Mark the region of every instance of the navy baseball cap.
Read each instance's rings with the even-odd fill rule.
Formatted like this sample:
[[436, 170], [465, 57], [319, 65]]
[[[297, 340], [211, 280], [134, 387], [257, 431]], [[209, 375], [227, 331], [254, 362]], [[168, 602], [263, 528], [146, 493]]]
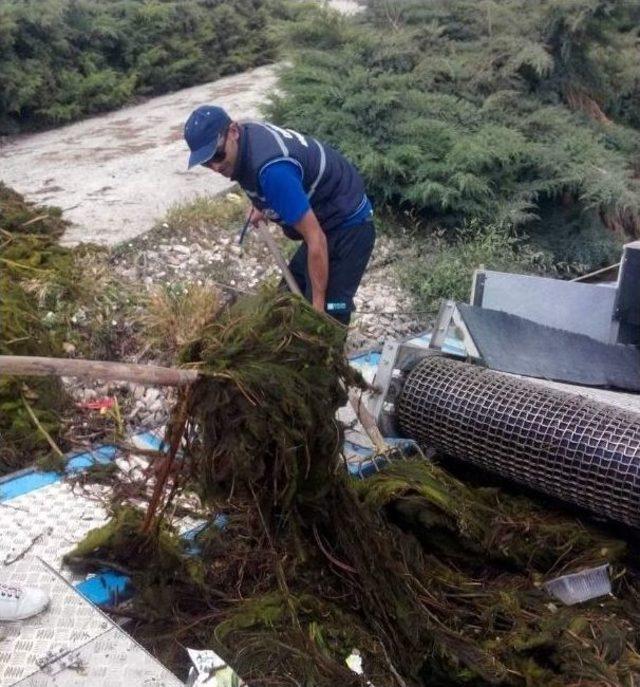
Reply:
[[194, 110], [189, 117], [184, 128], [184, 137], [191, 151], [188, 163], [188, 168], [205, 163], [212, 158], [227, 128], [232, 121], [224, 109], [217, 106], [203, 105]]

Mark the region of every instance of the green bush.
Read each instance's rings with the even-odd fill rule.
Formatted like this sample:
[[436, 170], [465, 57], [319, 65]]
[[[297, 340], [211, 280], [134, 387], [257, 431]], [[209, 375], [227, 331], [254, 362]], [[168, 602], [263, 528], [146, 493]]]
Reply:
[[6, 0], [0, 6], [0, 134], [64, 123], [88, 114], [120, 107], [140, 95], [153, 95], [200, 83], [271, 61], [275, 55], [275, 42], [267, 27], [270, 5], [278, 0], [93, 0]]
[[[284, 72], [280, 92], [270, 104], [269, 113], [277, 122], [327, 138], [358, 164], [376, 201], [416, 212], [423, 226], [455, 229], [472, 220], [530, 234], [533, 241], [560, 226], [579, 234], [588, 225], [607, 243], [604, 233], [635, 235], [640, 229], [640, 130], [634, 106], [640, 96], [638, 36], [640, 5], [622, 0], [545, 0], [534, 3], [524, 0], [459, 0], [403, 1], [371, 0], [364, 16], [351, 20], [328, 13], [313, 16], [290, 32], [295, 49], [291, 67]], [[596, 251], [592, 256], [579, 256], [581, 266], [599, 267], [607, 251]], [[543, 240], [560, 264], [567, 259], [563, 247]]]

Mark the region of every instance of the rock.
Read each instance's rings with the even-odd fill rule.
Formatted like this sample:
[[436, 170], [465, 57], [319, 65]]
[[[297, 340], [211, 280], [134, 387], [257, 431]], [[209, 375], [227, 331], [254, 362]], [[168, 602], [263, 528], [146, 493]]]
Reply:
[[144, 399], [147, 404], [150, 404], [157, 400], [160, 396], [160, 391], [155, 388], [151, 387], [147, 388], [144, 394]]
[[143, 412], [145, 408], [145, 403], [141, 400], [137, 400], [132, 410], [127, 417], [130, 421], [135, 418]]
[[79, 391], [79, 397], [85, 401], [89, 401], [94, 400], [99, 396], [95, 389], [91, 388], [87, 388]]
[[163, 406], [163, 402], [161, 399], [157, 399], [157, 400], [150, 404], [148, 404], [147, 409], [149, 413], [155, 413], [161, 410]]

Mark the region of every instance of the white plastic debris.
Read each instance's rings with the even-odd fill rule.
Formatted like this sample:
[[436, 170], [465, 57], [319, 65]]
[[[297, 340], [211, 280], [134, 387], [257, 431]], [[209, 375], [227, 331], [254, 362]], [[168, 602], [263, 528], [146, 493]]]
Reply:
[[[351, 671], [359, 675], [363, 676], [362, 656], [357, 648], [354, 648], [351, 654], [345, 659], [345, 663]], [[374, 687], [373, 683], [367, 679], [364, 684], [368, 687]]]
[[358, 650], [354, 649], [349, 657], [345, 661], [350, 670], [355, 673], [359, 675], [363, 674], [362, 662], [362, 658]]
[[187, 648], [187, 651], [192, 662], [193, 666], [190, 670], [187, 681], [187, 687], [243, 687], [245, 683], [243, 683], [235, 672], [214, 651], [208, 650], [198, 650]]
[[575, 573], [566, 575], [547, 581], [543, 586], [550, 595], [568, 605], [572, 605], [610, 594], [612, 593], [611, 582], [609, 576], [609, 563], [600, 566], [588, 569]]

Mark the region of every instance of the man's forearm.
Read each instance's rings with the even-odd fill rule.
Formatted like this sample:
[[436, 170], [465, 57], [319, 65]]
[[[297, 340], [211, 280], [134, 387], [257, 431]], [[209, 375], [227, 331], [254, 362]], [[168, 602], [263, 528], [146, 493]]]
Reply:
[[312, 289], [312, 304], [317, 310], [324, 311], [326, 294], [329, 272], [329, 261], [326, 237], [319, 224], [314, 212], [310, 209], [295, 226], [302, 236], [306, 243], [308, 252], [307, 267]]
[[327, 285], [328, 281], [328, 254], [326, 238], [322, 233], [317, 241], [312, 245], [308, 245], [308, 273], [310, 278], [312, 289], [312, 303], [315, 308], [324, 312]]

